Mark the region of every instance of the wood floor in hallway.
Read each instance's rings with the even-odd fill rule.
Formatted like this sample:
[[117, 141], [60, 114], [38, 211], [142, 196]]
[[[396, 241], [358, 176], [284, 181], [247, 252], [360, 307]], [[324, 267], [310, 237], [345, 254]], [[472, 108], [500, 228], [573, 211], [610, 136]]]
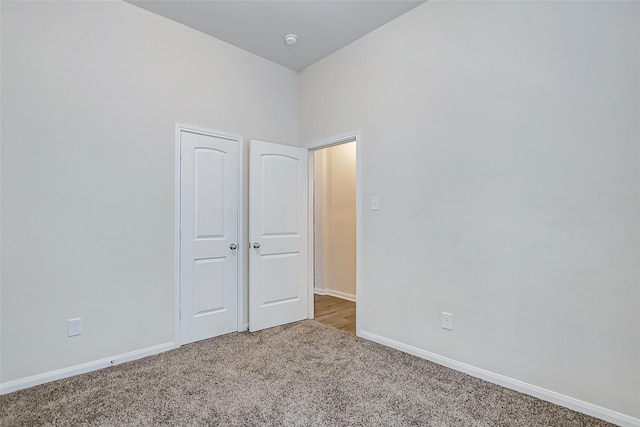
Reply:
[[315, 320], [321, 323], [356, 334], [356, 303], [344, 299], [331, 296], [314, 294], [314, 316]]

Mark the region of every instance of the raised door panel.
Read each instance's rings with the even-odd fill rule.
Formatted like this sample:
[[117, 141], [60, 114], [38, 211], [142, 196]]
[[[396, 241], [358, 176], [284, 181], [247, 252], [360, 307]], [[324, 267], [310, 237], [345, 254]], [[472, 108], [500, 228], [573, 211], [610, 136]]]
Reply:
[[224, 238], [226, 231], [224, 225], [225, 219], [224, 204], [225, 192], [225, 168], [226, 152], [210, 148], [195, 148], [194, 153], [195, 176], [194, 183], [195, 187], [194, 210], [194, 234], [195, 239]]

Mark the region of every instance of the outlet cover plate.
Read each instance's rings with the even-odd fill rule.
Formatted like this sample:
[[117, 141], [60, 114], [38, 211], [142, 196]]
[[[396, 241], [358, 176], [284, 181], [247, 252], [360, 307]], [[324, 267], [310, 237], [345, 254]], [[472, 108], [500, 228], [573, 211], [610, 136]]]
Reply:
[[446, 312], [442, 312], [441, 324], [443, 329], [449, 330], [453, 331], [453, 314], [451, 313]]
[[82, 334], [82, 329], [81, 318], [75, 318], [71, 319], [68, 319], [68, 336], [70, 337], [80, 335]]

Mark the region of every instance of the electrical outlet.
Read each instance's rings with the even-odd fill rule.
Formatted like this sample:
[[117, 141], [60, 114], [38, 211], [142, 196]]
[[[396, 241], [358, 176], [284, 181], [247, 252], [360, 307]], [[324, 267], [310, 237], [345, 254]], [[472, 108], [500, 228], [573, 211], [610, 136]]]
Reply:
[[75, 318], [71, 319], [68, 319], [68, 336], [70, 337], [80, 335], [82, 334], [82, 331], [81, 318]]
[[442, 328], [448, 330], [453, 330], [453, 315], [452, 313], [442, 312], [441, 323]]

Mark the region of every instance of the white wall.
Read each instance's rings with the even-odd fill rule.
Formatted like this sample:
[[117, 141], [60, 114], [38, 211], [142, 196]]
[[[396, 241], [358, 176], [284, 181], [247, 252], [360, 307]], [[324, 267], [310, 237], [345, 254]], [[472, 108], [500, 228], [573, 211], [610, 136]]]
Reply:
[[[2, 14], [2, 206], [1, 383], [174, 341], [174, 126], [178, 121], [252, 138], [297, 144], [297, 76], [294, 72], [171, 21], [123, 2], [1, 2]], [[67, 338], [66, 319], [82, 316], [84, 332], [80, 337]]]
[[356, 149], [355, 141], [322, 149], [314, 152], [315, 200], [315, 253], [316, 263], [315, 267], [316, 287], [319, 292], [347, 298], [355, 298], [356, 290]]
[[[300, 128], [302, 144], [360, 129], [363, 196], [361, 286], [358, 290], [360, 332], [392, 340], [637, 418], [640, 414], [639, 136], [639, 77], [640, 3], [634, 2], [436, 2], [430, 1], [303, 71], [300, 80]], [[441, 311], [454, 313], [454, 332], [440, 328]], [[368, 211], [370, 196], [381, 195], [381, 211]]]
[[320, 294], [324, 294], [324, 241], [324, 207], [326, 203], [327, 195], [326, 191], [324, 190], [326, 177], [326, 170], [327, 162], [325, 161], [326, 153], [325, 149], [313, 152], [313, 175], [314, 179], [313, 188], [313, 203], [314, 263], [313, 267], [314, 285], [314, 290]]

